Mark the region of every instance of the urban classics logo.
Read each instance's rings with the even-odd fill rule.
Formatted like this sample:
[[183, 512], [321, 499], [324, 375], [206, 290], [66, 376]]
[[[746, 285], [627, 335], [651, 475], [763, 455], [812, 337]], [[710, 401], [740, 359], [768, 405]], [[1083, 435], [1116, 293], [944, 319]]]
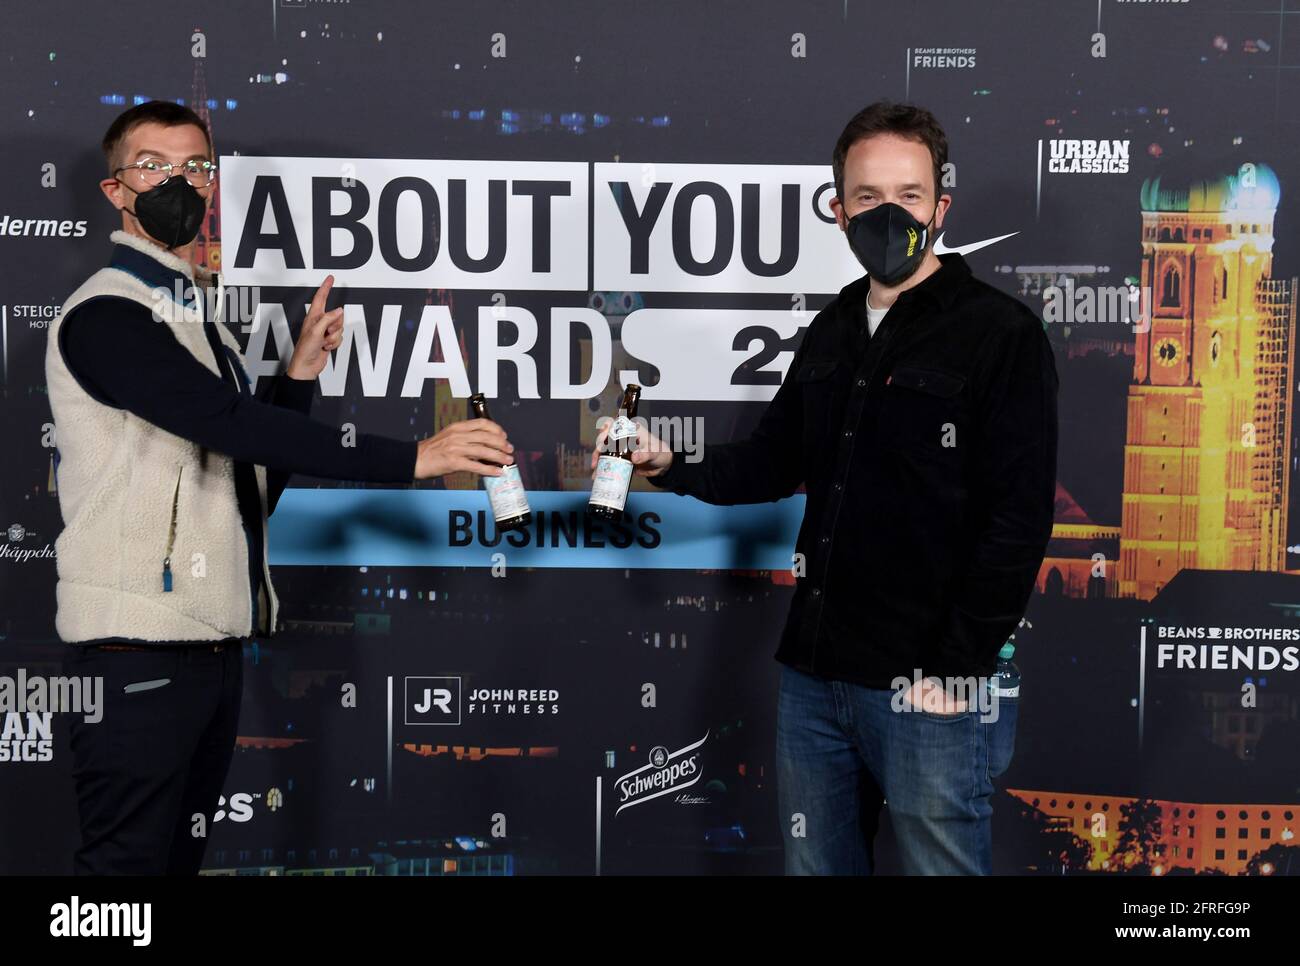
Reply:
[[406, 677], [404, 681], [405, 693], [405, 715], [404, 720], [406, 725], [461, 725], [461, 677]]
[[7, 712], [0, 716], [0, 762], [51, 762], [53, 757], [52, 713], [27, 712], [26, 718], [16, 712]]
[[616, 815], [624, 810], [662, 796], [676, 793], [697, 783], [702, 776], [700, 760], [702, 754], [699, 750], [708, 738], [707, 733], [696, 742], [671, 753], [663, 746], [657, 746], [651, 749], [648, 764], [619, 778], [615, 783], [620, 802]]
[[[1051, 139], [1048, 172], [1054, 174], [1110, 174], [1127, 173], [1129, 169], [1130, 140], [1124, 139]], [[1040, 157], [1042, 141], [1039, 145]]]

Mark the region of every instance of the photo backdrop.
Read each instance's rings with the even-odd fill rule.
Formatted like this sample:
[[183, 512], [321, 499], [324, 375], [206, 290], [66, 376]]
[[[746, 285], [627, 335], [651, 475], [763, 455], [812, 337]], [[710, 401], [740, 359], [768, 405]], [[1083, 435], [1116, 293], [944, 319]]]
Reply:
[[[1017, 753], [994, 801], [995, 869], [1012, 874], [1286, 874], [1300, 871], [1300, 678], [1294, 342], [1300, 253], [1289, 189], [1296, 179], [1300, 19], [1245, 0], [1006, 2], [441, 3], [287, 0], [157, 4], [130, 0], [107, 7], [65, 2], [7, 4], [0, 50], [0, 323], [3, 329], [3, 467], [0, 471], [0, 695], [58, 671], [53, 544], [61, 525], [43, 361], [48, 325], [71, 290], [106, 261], [117, 215], [99, 192], [101, 135], [120, 110], [153, 97], [192, 105], [208, 124], [222, 164], [218, 198], [200, 236], [199, 258], [227, 281], [226, 317], [260, 379], [283, 364], [314, 288], [331, 272], [347, 322], [345, 342], [319, 381], [315, 419], [413, 440], [468, 416], [468, 394], [483, 390], [515, 445], [535, 519], [527, 533], [501, 537], [476, 479], [461, 475], [406, 488], [295, 478], [271, 521], [271, 555], [285, 628], [249, 647], [239, 745], [206, 856], [208, 871], [245, 874], [774, 873], [782, 868], [773, 765], [777, 669], [772, 657], [794, 582], [791, 557], [803, 501], [718, 509], [635, 485], [622, 524], [599, 526], [585, 519], [590, 445], [628, 380], [644, 386], [642, 411], [686, 448], [744, 437], [755, 424], [814, 314], [860, 272], [829, 213], [831, 148], [848, 118], [874, 99], [912, 100], [936, 113], [951, 140], [944, 188], [954, 198], [937, 245], [965, 253], [978, 277], [1021, 299], [1043, 316], [1061, 377], [1061, 443], [1055, 531], [1015, 647], [1024, 680]], [[0, 710], [0, 873], [68, 872], [77, 835], [64, 716], [10, 705]], [[886, 814], [877, 857], [896, 871]]]

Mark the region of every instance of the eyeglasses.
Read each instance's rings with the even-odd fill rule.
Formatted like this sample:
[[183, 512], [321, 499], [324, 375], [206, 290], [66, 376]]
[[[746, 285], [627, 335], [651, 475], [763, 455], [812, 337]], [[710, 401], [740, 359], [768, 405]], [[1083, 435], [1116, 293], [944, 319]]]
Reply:
[[115, 174], [128, 169], [136, 168], [145, 184], [155, 187], [162, 185], [176, 175], [181, 174], [194, 188], [201, 188], [212, 184], [217, 178], [217, 164], [211, 160], [195, 158], [176, 164], [152, 157], [148, 157], [119, 168]]

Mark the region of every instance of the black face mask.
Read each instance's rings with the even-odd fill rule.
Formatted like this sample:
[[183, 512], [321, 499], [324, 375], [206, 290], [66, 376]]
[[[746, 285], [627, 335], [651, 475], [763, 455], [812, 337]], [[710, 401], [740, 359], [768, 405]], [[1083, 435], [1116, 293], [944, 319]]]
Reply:
[[[136, 192], [135, 216], [146, 233], [170, 250], [187, 244], [196, 237], [206, 211], [206, 204], [195, 188], [183, 177], [172, 177], [162, 185], [146, 192]], [[122, 182], [130, 190], [136, 190]]]
[[891, 286], [906, 280], [920, 267], [930, 241], [929, 223], [922, 224], [905, 208], [893, 203], [883, 203], [860, 213], [847, 221], [846, 235], [851, 249], [872, 279]]

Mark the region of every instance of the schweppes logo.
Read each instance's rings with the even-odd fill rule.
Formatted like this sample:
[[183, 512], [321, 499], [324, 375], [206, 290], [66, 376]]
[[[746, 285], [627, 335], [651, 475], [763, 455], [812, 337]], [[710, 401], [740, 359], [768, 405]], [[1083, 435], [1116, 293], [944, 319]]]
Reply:
[[619, 804], [616, 815], [626, 809], [694, 785], [701, 779], [700, 749], [709, 736], [707, 731], [705, 736], [693, 743], [676, 751], [670, 751], [661, 745], [651, 749], [648, 764], [619, 778], [615, 783]]

